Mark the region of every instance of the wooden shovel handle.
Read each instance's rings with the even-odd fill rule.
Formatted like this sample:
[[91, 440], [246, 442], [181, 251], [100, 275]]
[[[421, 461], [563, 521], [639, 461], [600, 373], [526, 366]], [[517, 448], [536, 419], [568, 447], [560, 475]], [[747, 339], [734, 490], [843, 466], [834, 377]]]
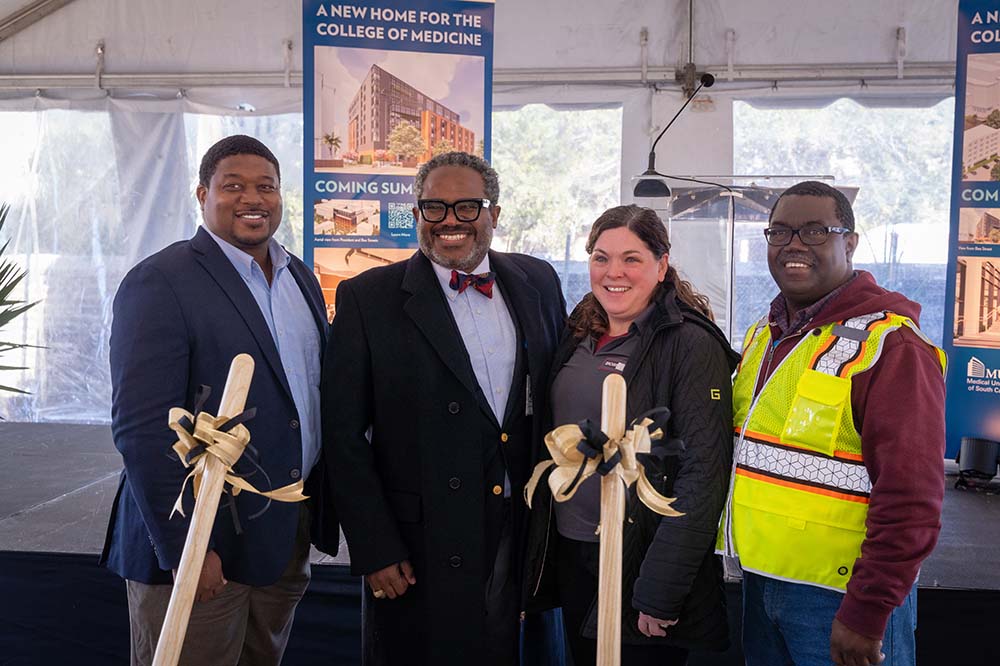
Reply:
[[[610, 473], [601, 479], [601, 500], [597, 662], [598, 666], [620, 666], [622, 586], [622, 535], [625, 497], [621, 479], [616, 473]], [[620, 440], [625, 433], [626, 410], [626, 383], [620, 375], [612, 374], [607, 377], [603, 383], [601, 429], [611, 440]]]
[[[153, 661], [153, 666], [174, 666], [178, 663], [210, 538], [223, 488], [226, 471], [224, 464], [215, 456], [207, 456], [199, 493], [194, 509], [179, 567], [175, 579], [169, 604]], [[221, 400], [218, 417], [232, 418], [244, 410], [254, 368], [253, 358], [247, 354], [239, 354], [233, 359]]]

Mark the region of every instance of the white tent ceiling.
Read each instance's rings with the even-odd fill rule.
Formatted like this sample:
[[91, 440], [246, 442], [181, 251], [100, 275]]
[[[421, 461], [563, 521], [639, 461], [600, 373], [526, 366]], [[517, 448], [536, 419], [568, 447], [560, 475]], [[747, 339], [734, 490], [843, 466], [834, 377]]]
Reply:
[[[75, 0], [0, 44], [0, 87], [10, 87], [9, 75], [93, 74], [96, 66], [94, 50], [99, 39], [106, 44], [105, 71], [109, 74], [165, 74], [233, 72], [282, 73], [284, 66], [284, 40], [292, 40], [292, 70], [301, 71], [301, 4], [290, 0]], [[898, 27], [906, 28], [906, 63], [949, 63], [954, 61], [957, 0], [712, 0], [694, 0], [694, 61], [701, 67], [726, 67], [730, 54], [737, 69], [748, 66], [822, 64], [896, 64]], [[496, 10], [495, 66], [500, 72], [584, 68], [637, 68], [640, 64], [639, 31], [648, 28], [648, 63], [672, 69], [688, 60], [688, 0], [499, 0]], [[0, 0], [0, 20], [28, 4], [33, 0]], [[727, 52], [727, 32], [735, 31], [731, 49]]]
[[[957, 2], [934, 0], [841, 0], [835, 3], [822, 0], [694, 0], [694, 61], [700, 65], [726, 64], [726, 30], [735, 30], [734, 56], [737, 64], [848, 63], [895, 62], [895, 30], [900, 26], [908, 28], [909, 61], [954, 61]], [[641, 27], [648, 27], [650, 62], [671, 66], [687, 62], [688, 0], [620, 0], [612, 2], [559, 0], [539, 3], [528, 0], [499, 0], [497, 7], [497, 66], [502, 68], [634, 66], [639, 64], [638, 38]]]
[[[689, 58], [689, 2], [693, 7], [693, 62], [721, 78], [710, 92], [715, 103], [686, 114], [660, 150], [658, 166], [669, 173], [727, 174], [732, 168], [732, 99], [751, 99], [755, 102], [821, 104], [846, 95], [870, 102], [902, 105], [935, 102], [953, 92], [958, 0], [549, 0], [498, 0], [495, 10], [494, 105], [561, 102], [622, 104], [622, 192], [630, 191], [629, 178], [643, 166], [653, 137], [684, 101], [674, 74]], [[234, 114], [241, 103], [249, 103], [261, 115], [302, 109], [302, 4], [293, 0], [69, 0], [68, 4], [0, 43], [0, 110], [59, 108], [106, 108]], [[67, 0], [0, 0], [0, 38], [5, 19], [26, 6]], [[102, 40], [105, 50], [101, 88], [97, 88], [95, 47]], [[645, 52], [639, 45], [643, 27], [649, 35]], [[645, 54], [647, 79], [641, 78]]]

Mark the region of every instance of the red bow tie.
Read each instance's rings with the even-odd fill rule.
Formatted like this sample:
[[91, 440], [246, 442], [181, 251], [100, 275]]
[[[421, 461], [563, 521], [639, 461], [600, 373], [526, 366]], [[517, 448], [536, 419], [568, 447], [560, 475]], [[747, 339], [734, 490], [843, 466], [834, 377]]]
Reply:
[[492, 293], [495, 280], [495, 276], [493, 272], [489, 272], [480, 274], [468, 274], [460, 273], [456, 270], [452, 270], [449, 285], [451, 289], [455, 290], [460, 294], [471, 286], [478, 291], [487, 297], [492, 299]]

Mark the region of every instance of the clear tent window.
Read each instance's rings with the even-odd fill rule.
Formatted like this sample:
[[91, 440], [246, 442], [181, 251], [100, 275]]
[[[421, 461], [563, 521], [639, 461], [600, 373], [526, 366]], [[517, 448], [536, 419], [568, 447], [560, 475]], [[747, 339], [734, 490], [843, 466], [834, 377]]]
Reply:
[[[201, 218], [194, 195], [199, 161], [207, 148], [222, 136], [239, 133], [257, 136], [273, 150], [282, 166], [283, 222], [275, 237], [300, 257], [303, 249], [303, 122], [301, 114], [225, 116], [176, 113], [48, 110], [3, 113], [0, 134], [5, 156], [0, 162], [0, 200], [13, 205], [3, 236], [12, 240], [8, 255], [28, 271], [19, 297], [41, 303], [4, 330], [3, 337], [37, 346], [5, 354], [0, 364], [28, 368], [4, 372], [4, 383], [29, 390], [27, 395], [0, 393], [0, 416], [15, 421], [110, 422], [111, 392], [108, 353], [113, 297], [123, 276], [138, 261], [174, 241], [191, 237]], [[603, 210], [619, 203], [622, 107], [529, 105], [494, 112], [493, 162], [501, 174], [503, 213], [493, 246], [503, 250], [529, 253], [549, 260], [560, 273], [570, 307], [589, 289], [584, 244], [590, 225]]]
[[[864, 106], [850, 99], [840, 99], [820, 108], [759, 108], [747, 102], [733, 102], [733, 168], [735, 174], [831, 174], [837, 179], [830, 184], [859, 188], [853, 208], [860, 240], [854, 259], [855, 267], [870, 271], [882, 287], [900, 292], [922, 305], [921, 328], [937, 345], [942, 343], [946, 280], [950, 278], [946, 267], [950, 221], [950, 195], [954, 98], [948, 98], [927, 107]], [[746, 329], [767, 310], [768, 302], [778, 293], [767, 270], [763, 222], [737, 222], [734, 252], [735, 271], [733, 343], [738, 349]], [[761, 186], [775, 186], [762, 180]], [[794, 183], [782, 181], [784, 187]]]

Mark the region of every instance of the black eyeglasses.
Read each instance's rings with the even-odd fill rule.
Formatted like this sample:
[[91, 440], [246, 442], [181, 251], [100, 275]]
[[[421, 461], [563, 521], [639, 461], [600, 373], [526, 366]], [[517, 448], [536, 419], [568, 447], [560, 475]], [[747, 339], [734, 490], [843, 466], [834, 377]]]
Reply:
[[446, 217], [449, 209], [453, 209], [456, 220], [466, 222], [473, 222], [478, 219], [483, 208], [488, 208], [492, 205], [489, 199], [464, 199], [449, 203], [442, 200], [432, 199], [421, 199], [416, 203], [424, 220], [430, 223], [437, 223], [443, 221]]
[[831, 233], [840, 234], [852, 233], [852, 230], [844, 227], [827, 226], [811, 223], [797, 229], [793, 229], [782, 226], [775, 226], [764, 229], [764, 234], [769, 245], [776, 246], [786, 246], [790, 244], [793, 237], [797, 235], [803, 244], [810, 246], [816, 246], [824, 244]]

